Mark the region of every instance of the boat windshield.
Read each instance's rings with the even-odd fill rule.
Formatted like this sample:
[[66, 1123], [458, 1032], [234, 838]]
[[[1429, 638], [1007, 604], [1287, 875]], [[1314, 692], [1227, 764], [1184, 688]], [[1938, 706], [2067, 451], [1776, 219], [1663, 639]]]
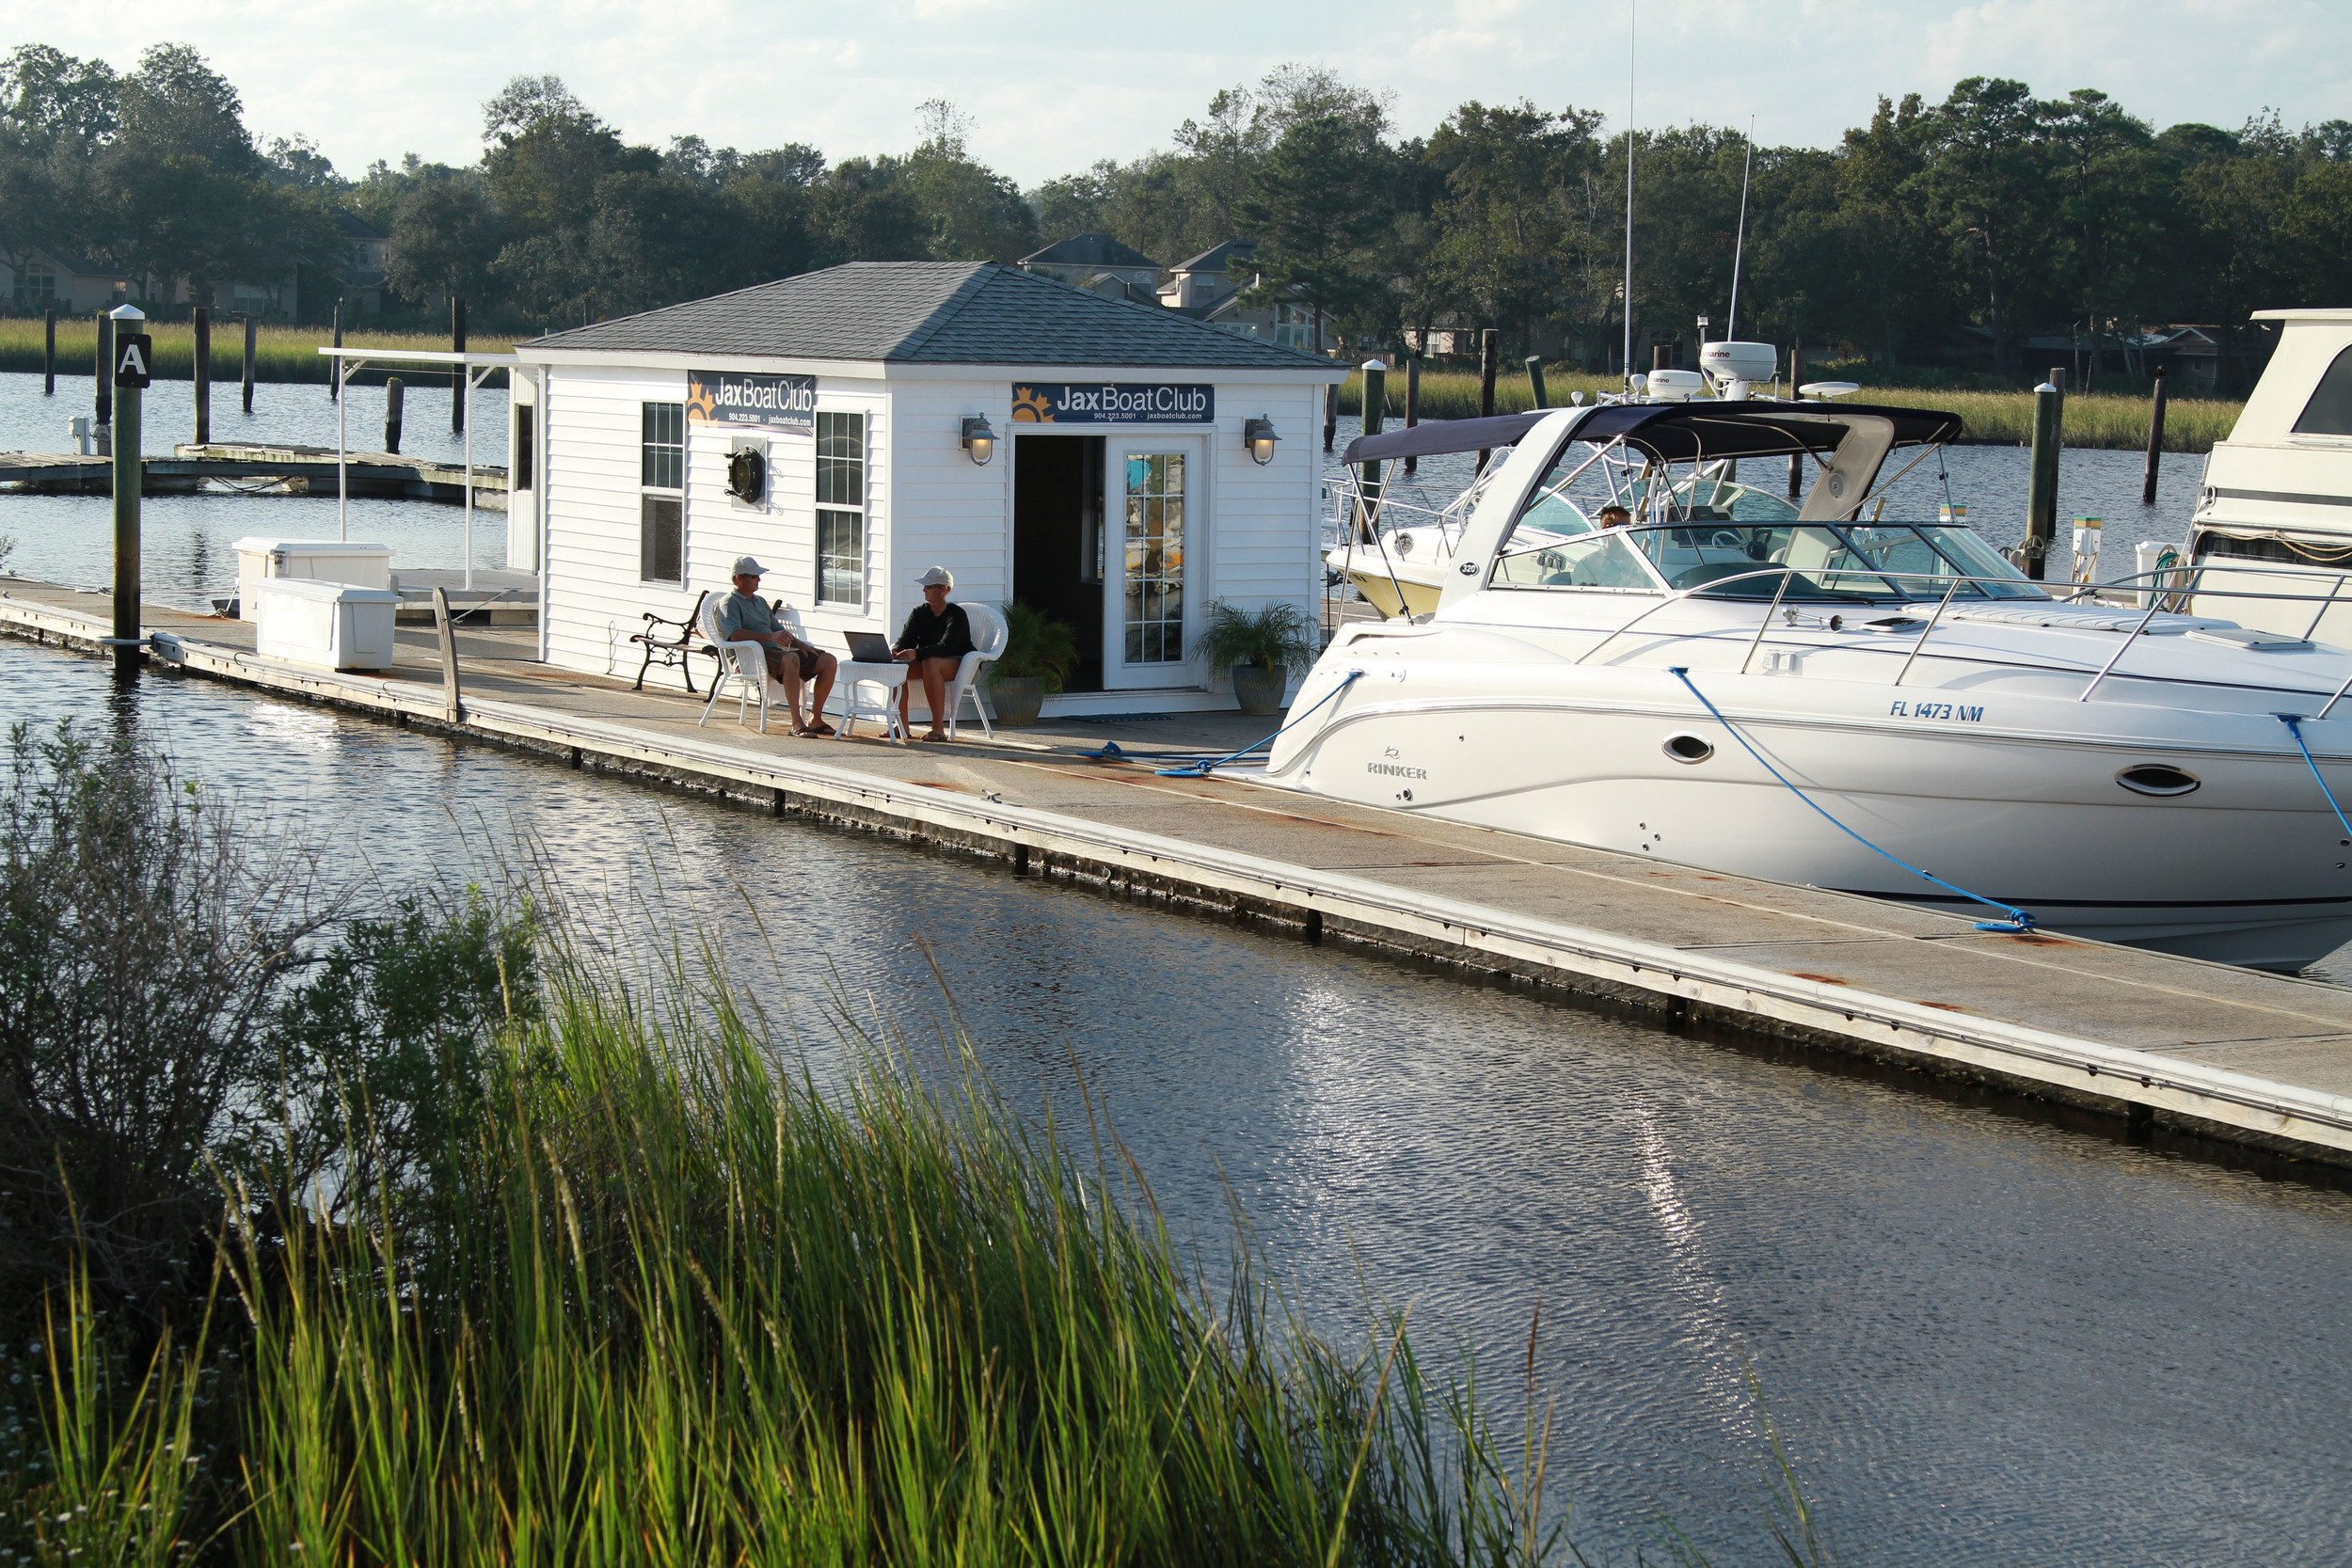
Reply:
[[1800, 514], [1797, 506], [1780, 497], [1724, 478], [1685, 478], [1661, 498], [1665, 507], [1661, 521], [1732, 521], [1747, 523], [1794, 522]]
[[[2040, 598], [2047, 596], [1964, 526], [1876, 522], [1868, 524], [1673, 524], [1628, 530], [1632, 542], [1674, 591], [1706, 588], [1710, 595], [1812, 600], [1942, 599], [1948, 590], [1958, 598]], [[1953, 583], [1954, 578], [1988, 579]]]

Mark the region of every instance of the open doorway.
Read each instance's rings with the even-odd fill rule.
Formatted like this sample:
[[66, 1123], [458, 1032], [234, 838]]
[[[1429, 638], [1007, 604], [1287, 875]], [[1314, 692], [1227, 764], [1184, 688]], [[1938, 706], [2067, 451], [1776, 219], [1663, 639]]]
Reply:
[[1104, 546], [1103, 521], [1104, 437], [1021, 434], [1014, 440], [1014, 530], [1013, 596], [1072, 627], [1081, 658], [1064, 689], [1098, 692], [1104, 689], [1103, 657]]

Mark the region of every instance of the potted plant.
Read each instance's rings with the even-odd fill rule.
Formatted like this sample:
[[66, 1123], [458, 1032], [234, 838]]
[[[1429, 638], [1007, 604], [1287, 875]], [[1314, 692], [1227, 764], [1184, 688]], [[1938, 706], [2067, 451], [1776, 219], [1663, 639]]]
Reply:
[[1230, 668], [1234, 693], [1241, 711], [1253, 716], [1270, 716], [1279, 711], [1291, 670], [1310, 667], [1320, 654], [1319, 629], [1313, 620], [1295, 604], [1280, 600], [1248, 611], [1219, 598], [1208, 606], [1204, 624], [1191, 654], [1213, 671]]
[[1005, 652], [990, 666], [985, 682], [996, 723], [1022, 728], [1036, 723], [1044, 695], [1057, 691], [1079, 660], [1073, 632], [1067, 623], [1053, 620], [1022, 600], [1002, 606], [1008, 635]]

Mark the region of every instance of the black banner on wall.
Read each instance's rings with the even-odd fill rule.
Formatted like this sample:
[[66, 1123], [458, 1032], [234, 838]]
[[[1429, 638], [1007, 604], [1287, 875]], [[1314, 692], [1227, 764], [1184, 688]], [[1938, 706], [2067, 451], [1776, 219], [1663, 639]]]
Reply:
[[814, 434], [815, 377], [807, 375], [762, 374], [691, 371], [689, 374], [688, 421], [699, 424], [756, 427], [810, 436]]
[[1013, 386], [1012, 420], [1017, 423], [1090, 423], [1202, 424], [1214, 422], [1214, 387], [1209, 385], [1156, 384], [1046, 384], [1018, 383]]

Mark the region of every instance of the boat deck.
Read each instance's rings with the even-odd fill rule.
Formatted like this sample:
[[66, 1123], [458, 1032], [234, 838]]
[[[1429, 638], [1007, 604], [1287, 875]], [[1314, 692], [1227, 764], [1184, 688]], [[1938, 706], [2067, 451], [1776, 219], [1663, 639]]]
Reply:
[[[1105, 762], [1082, 755], [1114, 739], [1122, 749], [1220, 755], [1271, 727], [1229, 712], [1053, 721], [984, 740], [974, 723], [957, 743], [899, 746], [873, 736], [815, 741], [736, 724], [731, 700], [703, 728], [675, 670], [653, 672], [646, 691], [540, 665], [529, 631], [460, 628], [463, 716], [448, 713], [436, 631], [403, 626], [395, 669], [383, 675], [333, 673], [256, 657], [250, 626], [149, 607], [158, 664], [545, 752], [557, 762], [623, 771], [1001, 858], [1024, 875], [1071, 877], [1294, 927], [1311, 937], [1375, 942], [1646, 1009], [1662, 1022], [1708, 1024], [1806, 1042], [2114, 1113], [2133, 1131], [2189, 1143], [2214, 1137], [2302, 1159], [2352, 1166], [2352, 990], [2050, 934], [1994, 934], [1932, 911], [1296, 796], [1233, 777], [1160, 778], [1150, 762]], [[0, 578], [0, 630], [87, 648], [111, 624], [105, 597]]]

